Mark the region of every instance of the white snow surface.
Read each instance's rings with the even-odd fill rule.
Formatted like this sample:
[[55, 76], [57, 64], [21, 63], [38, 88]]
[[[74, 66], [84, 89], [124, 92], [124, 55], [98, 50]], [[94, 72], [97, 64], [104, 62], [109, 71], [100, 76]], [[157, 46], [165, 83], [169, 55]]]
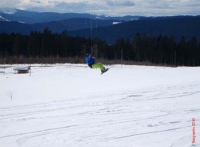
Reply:
[[123, 23], [121, 22], [113, 22], [113, 25]]
[[111, 69], [101, 76], [99, 69], [91, 69], [87, 65], [79, 64], [57, 64], [53, 65], [31, 65], [31, 74], [12, 74], [8, 68], [5, 74], [0, 74], [0, 147], [188, 147], [192, 146], [192, 117], [195, 119], [196, 146], [200, 146], [200, 67], [180, 67], [176, 68], [166, 67], [115, 65], [106, 65]]

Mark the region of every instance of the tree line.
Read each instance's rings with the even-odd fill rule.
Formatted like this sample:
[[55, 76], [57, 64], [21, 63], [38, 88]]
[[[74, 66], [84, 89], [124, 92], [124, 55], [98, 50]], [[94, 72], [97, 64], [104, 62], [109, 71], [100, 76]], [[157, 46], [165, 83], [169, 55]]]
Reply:
[[13, 33], [9, 34], [3, 33], [0, 34], [0, 58], [18, 57], [35, 58], [45, 58], [49, 57], [54, 58], [65, 58], [69, 57], [74, 58], [83, 58], [88, 52], [97, 58], [101, 58], [109, 60], [120, 60], [129, 61], [144, 62], [148, 62], [156, 64], [162, 64], [178, 66], [200, 66], [200, 42], [194, 37], [189, 40], [185, 40], [184, 35], [178, 43], [172, 35], [171, 37], [159, 35], [160, 36], [155, 36], [137, 33], [132, 40], [128, 39], [121, 38], [117, 40], [114, 44], [110, 45], [105, 41], [95, 38], [72, 37], [68, 35], [66, 30], [59, 34], [54, 34], [46, 27], [43, 32], [32, 31], [29, 35], [22, 35], [19, 33]]

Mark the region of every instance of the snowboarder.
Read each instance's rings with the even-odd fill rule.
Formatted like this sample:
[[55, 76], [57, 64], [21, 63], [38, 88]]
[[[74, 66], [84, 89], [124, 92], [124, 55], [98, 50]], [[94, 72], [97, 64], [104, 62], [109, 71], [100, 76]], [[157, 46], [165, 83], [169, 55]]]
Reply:
[[96, 63], [95, 58], [96, 57], [94, 57], [89, 54], [87, 54], [85, 58], [86, 63], [87, 63], [90, 68], [99, 68], [101, 70], [101, 74], [107, 71], [108, 69], [109, 68], [105, 68], [101, 62]]

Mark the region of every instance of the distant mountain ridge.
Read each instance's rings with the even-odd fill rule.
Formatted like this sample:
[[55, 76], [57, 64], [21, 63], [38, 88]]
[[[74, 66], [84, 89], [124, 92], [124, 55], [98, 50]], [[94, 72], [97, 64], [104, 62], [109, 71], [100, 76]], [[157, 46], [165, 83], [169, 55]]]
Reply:
[[[98, 28], [94, 31], [97, 32], [93, 34], [93, 38], [97, 37], [97, 38], [105, 40], [110, 43], [114, 43], [117, 39], [121, 38], [128, 39], [133, 39], [136, 34], [136, 33], [140, 33], [142, 35], [144, 34], [156, 36], [161, 35], [171, 37], [169, 36], [174, 36], [175, 40], [179, 41], [182, 37], [183, 36], [185, 37], [184, 38], [188, 40], [194, 37], [198, 40], [200, 40], [200, 16], [175, 16], [171, 17], [157, 17], [143, 18], [136, 21], [130, 21], [119, 24], [106, 27]], [[79, 30], [68, 32], [70, 35], [75, 36], [81, 36], [86, 38], [90, 37], [88, 35], [83, 32], [85, 32], [89, 31], [89, 29], [85, 29], [83, 30]]]
[[16, 33], [18, 32], [24, 35], [28, 35], [31, 31], [35, 31], [42, 32], [45, 28], [49, 28], [53, 33], [60, 33], [66, 29], [68, 35], [75, 36], [81, 36], [87, 38], [89, 38], [92, 32], [93, 38], [97, 37], [100, 39], [105, 40], [109, 43], [114, 43], [118, 38], [130, 39], [134, 38], [135, 34], [137, 33], [157, 36], [159, 35], [168, 36], [174, 36], [176, 40], [180, 40], [183, 35], [187, 39], [191, 39], [192, 37], [196, 37], [196, 39], [200, 40], [200, 16], [180, 16], [158, 17], [129, 16], [117, 17], [101, 16], [88, 14], [68, 13], [63, 14], [51, 12], [33, 12], [15, 9], [8, 10], [6, 9], [0, 9], [0, 33]]
[[[130, 16], [116, 17], [112, 17], [100, 15], [96, 15], [85, 13], [81, 14], [77, 13], [65, 13], [47, 12], [39, 12], [27, 11], [16, 9], [10, 9], [0, 8], [0, 21], [4, 21], [6, 20], [10, 21], [14, 21], [26, 23], [32, 24], [37, 23], [41, 23], [46, 22], [63, 20], [75, 18], [85, 18], [92, 19], [109, 20], [128, 21], [133, 20], [137, 20], [142, 16]], [[2, 19], [3, 18], [5, 19]]]
[[[117, 21], [111, 20], [96, 20], [85, 18], [74, 18], [70, 19], [57, 21], [55, 21], [40, 23], [32, 24], [20, 23], [15, 21], [11, 22], [7, 21], [0, 21], [0, 33], [13, 33], [11, 32], [17, 33], [21, 33], [25, 35], [28, 35], [31, 31], [35, 31], [42, 32], [45, 28], [49, 28], [52, 32], [53, 33], [60, 33], [65, 30], [67, 31], [71, 31], [89, 28], [92, 29], [90, 28], [104, 27], [113, 25]], [[90, 34], [90, 30], [88, 33]]]

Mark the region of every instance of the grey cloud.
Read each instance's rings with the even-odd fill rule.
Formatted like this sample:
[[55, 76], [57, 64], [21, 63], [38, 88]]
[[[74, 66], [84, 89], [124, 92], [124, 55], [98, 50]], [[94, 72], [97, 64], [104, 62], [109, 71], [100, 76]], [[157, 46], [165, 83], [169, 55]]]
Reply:
[[37, 3], [41, 3], [40, 0], [30, 0], [30, 2]]
[[5, 7], [16, 8], [26, 10], [36, 11], [43, 12], [54, 12], [65, 13], [70, 12], [81, 13], [85, 13], [100, 14], [113, 16], [132, 15], [154, 16], [181, 15], [200, 15], [200, 1], [198, 0], [175, 0], [177, 1], [171, 0], [102, 0], [98, 1], [90, 0], [74, 0], [70, 2], [66, 0], [29, 0], [29, 2], [26, 0], [1, 0], [0, 4], [1, 6], [0, 7]]
[[135, 6], [135, 3], [131, 1], [119, 1], [109, 0], [105, 3], [109, 6]]
[[54, 12], [65, 13], [69, 12], [82, 13], [89, 13], [93, 10], [94, 12], [95, 8], [97, 11], [97, 6], [89, 4], [85, 2], [52, 2], [48, 3], [51, 5], [47, 6], [42, 6], [42, 5], [39, 7], [29, 7], [28, 9], [32, 11], [37, 10], [35, 11], [44, 12]]
[[104, 3], [96, 2], [91, 3], [83, 2], [60, 2], [55, 5], [55, 9], [59, 10], [61, 12], [71, 12], [86, 13], [101, 14], [105, 14], [108, 10], [109, 8], [104, 5], [102, 4]]
[[67, 2], [69, 3], [65, 2], [62, 2], [57, 4], [54, 6], [58, 8], [55, 9], [60, 9], [64, 11], [64, 10], [67, 11], [71, 11], [78, 12], [76, 11], [83, 13], [84, 12], [88, 12], [90, 8], [87, 3], [81, 2], [77, 3], [79, 2]]
[[13, 7], [15, 6], [21, 2], [20, 0], [8, 0], [10, 1], [6, 0], [1, 0], [0, 5], [0, 7], [15, 8]]

